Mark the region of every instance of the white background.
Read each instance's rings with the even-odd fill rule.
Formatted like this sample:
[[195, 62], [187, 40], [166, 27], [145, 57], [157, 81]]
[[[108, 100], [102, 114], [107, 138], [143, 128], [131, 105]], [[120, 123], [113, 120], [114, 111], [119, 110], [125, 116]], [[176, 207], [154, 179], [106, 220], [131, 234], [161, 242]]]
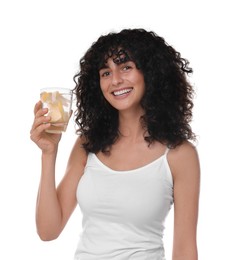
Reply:
[[[60, 259], [72, 259], [81, 229], [81, 214], [78, 208], [58, 240], [43, 243], [38, 237], [35, 230], [35, 203], [40, 171], [40, 152], [28, 138], [33, 118], [33, 108], [39, 97], [39, 89], [43, 87], [75, 87], [71, 77], [77, 72], [79, 60], [87, 49], [101, 34], [105, 34], [112, 30], [118, 31], [126, 27], [131, 28], [140, 27], [154, 31], [165, 38], [167, 42], [175, 47], [185, 58], [189, 59], [194, 71], [191, 81], [195, 84], [196, 92], [193, 127], [199, 138], [198, 149], [200, 156], [202, 173], [199, 223], [198, 228], [198, 245], [200, 260], [242, 260], [241, 243], [241, 222], [242, 218], [241, 203], [242, 194], [241, 189], [242, 174], [241, 165], [241, 111], [241, 49], [242, 45], [241, 34], [241, 9], [238, 1], [151, 1], [78, 0], [38, 0], [6, 0], [0, 2], [0, 76], [1, 98], [0, 107], [1, 111], [0, 146], [1, 151], [0, 192], [0, 236], [1, 242], [0, 259], [43, 259], [47, 260]], [[57, 181], [63, 175], [67, 159], [73, 143], [76, 138], [73, 119], [71, 121], [68, 130], [63, 136], [59, 151], [57, 171]], [[167, 259], [171, 259], [172, 228], [172, 211], [168, 218], [165, 239]]]

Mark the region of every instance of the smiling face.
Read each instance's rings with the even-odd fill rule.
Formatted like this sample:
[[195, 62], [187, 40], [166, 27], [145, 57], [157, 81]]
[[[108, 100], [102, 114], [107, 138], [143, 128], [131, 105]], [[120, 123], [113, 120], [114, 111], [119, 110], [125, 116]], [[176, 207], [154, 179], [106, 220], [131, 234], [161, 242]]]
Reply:
[[104, 67], [100, 69], [99, 73], [100, 77], [100, 84], [102, 92], [106, 100], [115, 108], [120, 111], [131, 110], [142, 110], [140, 103], [145, 91], [144, 77], [140, 70], [138, 70], [134, 62], [129, 60], [125, 61], [117, 62], [114, 58], [109, 58], [106, 63]]

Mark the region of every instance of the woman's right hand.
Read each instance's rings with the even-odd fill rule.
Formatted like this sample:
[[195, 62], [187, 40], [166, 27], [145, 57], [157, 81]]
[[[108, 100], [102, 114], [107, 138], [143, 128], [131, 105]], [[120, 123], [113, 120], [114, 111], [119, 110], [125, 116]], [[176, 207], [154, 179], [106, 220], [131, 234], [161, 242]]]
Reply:
[[43, 153], [52, 153], [57, 151], [58, 144], [61, 138], [61, 134], [52, 134], [44, 131], [50, 127], [50, 119], [52, 119], [48, 116], [44, 116], [47, 114], [48, 110], [47, 108], [42, 109], [42, 104], [40, 100], [35, 106], [34, 111], [35, 118], [30, 132], [30, 137], [33, 142], [41, 149]]

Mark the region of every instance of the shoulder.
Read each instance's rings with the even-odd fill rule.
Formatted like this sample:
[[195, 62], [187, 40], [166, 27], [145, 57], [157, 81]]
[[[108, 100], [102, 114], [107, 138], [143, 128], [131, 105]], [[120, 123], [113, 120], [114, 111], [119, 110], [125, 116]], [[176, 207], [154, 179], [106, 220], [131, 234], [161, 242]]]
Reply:
[[82, 168], [84, 168], [86, 164], [87, 158], [87, 153], [83, 147], [83, 145], [82, 145], [85, 141], [86, 140], [82, 137], [78, 137], [75, 142], [70, 155], [68, 165], [71, 166], [75, 165], [75, 167]]
[[174, 180], [178, 177], [182, 177], [183, 175], [187, 175], [192, 174], [199, 175], [200, 171], [199, 158], [197, 150], [195, 146], [191, 143], [187, 141], [180, 145], [175, 148], [170, 150], [168, 154], [168, 160]]
[[171, 158], [175, 158], [178, 159], [182, 157], [191, 156], [198, 156], [197, 150], [196, 148], [191, 142], [187, 141], [185, 142], [182, 143], [182, 144], [178, 146], [173, 149], [171, 149], [169, 153]]

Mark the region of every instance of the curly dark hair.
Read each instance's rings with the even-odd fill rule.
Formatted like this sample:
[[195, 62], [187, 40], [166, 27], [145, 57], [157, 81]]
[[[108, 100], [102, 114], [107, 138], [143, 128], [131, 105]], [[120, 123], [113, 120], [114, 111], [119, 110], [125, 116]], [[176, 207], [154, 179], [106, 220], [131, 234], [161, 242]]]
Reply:
[[[73, 91], [77, 99], [77, 108], [75, 121], [78, 127], [77, 131], [80, 135], [85, 137], [86, 142], [83, 146], [87, 152], [108, 152], [110, 148], [120, 135], [118, 122], [118, 111], [107, 102], [102, 93], [100, 86], [100, 80], [99, 71], [104, 65], [108, 58], [111, 57], [118, 62], [124, 62], [127, 60], [132, 60], [138, 69], [143, 73], [144, 77], [146, 91], [141, 102], [142, 107], [146, 113], [141, 118], [141, 122], [146, 132], [144, 139], [150, 144], [154, 141], [158, 141], [172, 148], [187, 140], [196, 140], [195, 135], [192, 131], [190, 124], [192, 117], [193, 99], [194, 91], [187, 78], [188, 74], [192, 73], [192, 68], [189, 67], [189, 62], [185, 59], [171, 46], [166, 43], [164, 39], [153, 32], [149, 32], [143, 29], [125, 29], [118, 33], [110, 33], [101, 37], [95, 42], [92, 45], [80, 60], [80, 72], [73, 77], [76, 85]], [[120, 52], [125, 54], [125, 59], [119, 59]]]

